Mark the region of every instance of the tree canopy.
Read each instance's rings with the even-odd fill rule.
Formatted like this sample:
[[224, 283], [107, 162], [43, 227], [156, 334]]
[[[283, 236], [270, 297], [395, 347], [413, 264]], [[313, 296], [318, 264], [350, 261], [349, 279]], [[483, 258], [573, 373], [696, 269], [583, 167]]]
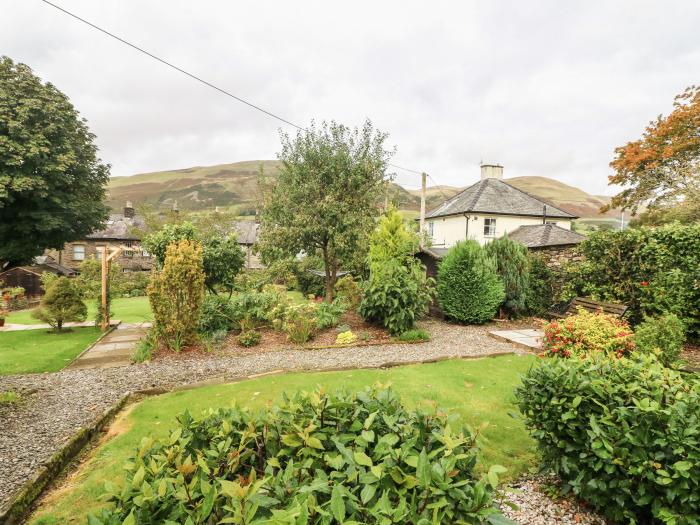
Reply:
[[647, 127], [641, 139], [630, 142], [614, 151], [616, 155], [610, 166], [616, 171], [609, 179], [610, 183], [627, 187], [623, 191], [614, 197], [607, 208], [631, 209], [634, 214], [640, 206], [647, 203], [652, 207], [661, 207], [681, 204], [686, 205], [700, 202], [700, 86], [692, 86], [675, 98], [673, 111], [667, 116], [660, 116]]
[[352, 129], [332, 121], [317, 127], [313, 122], [308, 130], [299, 131], [294, 139], [281, 133], [282, 148], [278, 156], [282, 163], [281, 171], [274, 181], [261, 181], [263, 196], [261, 219], [260, 249], [264, 262], [304, 252], [310, 255], [320, 255], [324, 262], [326, 299], [331, 301], [339, 268], [364, 259], [367, 252], [369, 236], [375, 226], [388, 177], [385, 172], [391, 153], [383, 148], [387, 135], [374, 129], [368, 120], [361, 129]]
[[109, 167], [98, 158], [95, 137], [89, 130], [85, 121], [63, 93], [50, 83], [44, 83], [25, 64], [17, 64], [7, 57], [0, 57], [0, 240], [0, 267], [27, 262], [48, 248], [61, 249], [65, 243], [81, 238], [103, 225], [108, 210], [103, 201], [105, 190], [109, 177]]

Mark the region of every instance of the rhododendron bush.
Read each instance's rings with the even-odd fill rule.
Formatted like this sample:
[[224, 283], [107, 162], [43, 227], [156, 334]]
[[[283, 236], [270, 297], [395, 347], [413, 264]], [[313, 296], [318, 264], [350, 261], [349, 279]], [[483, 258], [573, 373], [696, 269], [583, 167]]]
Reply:
[[614, 316], [598, 312], [589, 312], [583, 309], [579, 309], [578, 313], [564, 319], [552, 321], [544, 326], [543, 348], [545, 355], [562, 357], [581, 356], [598, 353], [610, 354], [619, 357], [627, 355], [635, 349], [634, 334], [627, 322]]

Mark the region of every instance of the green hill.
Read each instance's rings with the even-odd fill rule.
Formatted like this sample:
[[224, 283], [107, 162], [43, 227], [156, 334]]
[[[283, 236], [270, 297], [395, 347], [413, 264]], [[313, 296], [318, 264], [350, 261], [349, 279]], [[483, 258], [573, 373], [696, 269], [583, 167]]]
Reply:
[[[171, 208], [176, 200], [180, 209], [197, 210], [234, 207], [242, 214], [253, 214], [258, 196], [257, 176], [261, 167], [266, 175], [275, 176], [279, 171], [279, 160], [254, 160], [219, 165], [140, 174], [129, 176], [111, 178], [108, 188], [108, 204], [114, 209], [121, 209], [128, 199], [136, 205], [147, 204], [156, 209]], [[602, 217], [598, 212], [599, 208], [607, 202], [607, 198], [590, 195], [582, 190], [545, 177], [517, 177], [506, 180], [511, 184], [529, 193], [549, 201], [561, 208], [582, 217]], [[390, 199], [399, 209], [409, 212], [417, 212], [420, 207], [420, 189], [405, 189], [398, 184], [391, 184], [389, 193]], [[450, 186], [435, 186], [427, 188], [426, 209], [431, 210], [463, 189]], [[618, 216], [615, 211], [607, 216]]]

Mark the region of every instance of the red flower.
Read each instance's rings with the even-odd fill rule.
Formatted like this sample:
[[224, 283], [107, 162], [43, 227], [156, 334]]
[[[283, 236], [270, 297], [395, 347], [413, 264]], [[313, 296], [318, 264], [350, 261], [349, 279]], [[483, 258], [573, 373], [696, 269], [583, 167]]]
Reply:
[[650, 284], [646, 281], [641, 281], [640, 284], [642, 287], [646, 287]]

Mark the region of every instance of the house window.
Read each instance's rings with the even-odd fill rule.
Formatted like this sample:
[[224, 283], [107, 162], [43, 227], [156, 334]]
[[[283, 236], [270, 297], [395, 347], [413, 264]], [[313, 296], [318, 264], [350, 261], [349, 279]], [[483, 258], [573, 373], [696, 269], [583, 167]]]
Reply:
[[85, 246], [83, 245], [74, 245], [73, 248], [73, 259], [77, 261], [83, 261], [85, 258]]
[[144, 249], [142, 249], [142, 257], [147, 258], [149, 258], [151, 254]]
[[96, 249], [96, 259], [98, 260], [102, 260], [104, 249], [105, 251], [105, 247], [103, 246], [97, 246]]
[[134, 255], [134, 251], [132, 250], [124, 250], [123, 255], [125, 256], [123, 257], [132, 258]]
[[496, 218], [486, 218], [484, 221], [484, 237], [495, 237], [496, 233]]
[[434, 223], [433, 221], [429, 221], [428, 224], [428, 235], [432, 238], [434, 234]]
[[128, 247], [132, 247], [133, 245], [132, 241], [126, 241], [122, 244], [124, 244], [124, 246]]

